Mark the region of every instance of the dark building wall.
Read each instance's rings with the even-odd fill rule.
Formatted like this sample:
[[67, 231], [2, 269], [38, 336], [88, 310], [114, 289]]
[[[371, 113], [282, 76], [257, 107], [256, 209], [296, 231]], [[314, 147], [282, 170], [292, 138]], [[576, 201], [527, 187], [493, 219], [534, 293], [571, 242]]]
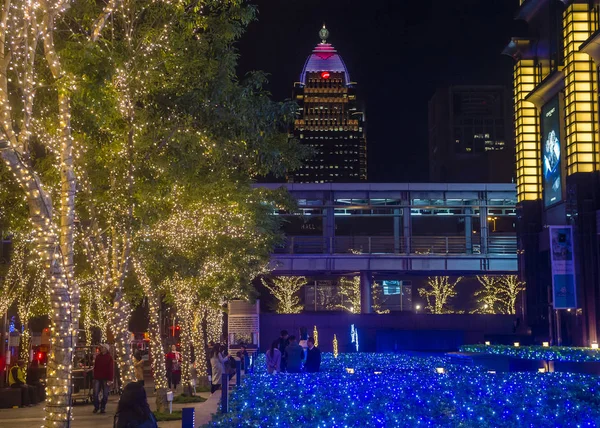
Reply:
[[306, 327], [310, 337], [316, 324], [319, 336], [319, 348], [326, 352], [332, 352], [333, 334], [337, 336], [339, 352], [351, 352], [350, 327], [353, 323], [358, 330], [360, 351], [368, 352], [402, 350], [415, 350], [448, 351], [455, 350], [462, 344], [482, 343], [486, 340], [498, 341], [503, 337], [506, 343], [512, 343], [515, 316], [506, 315], [435, 315], [410, 313], [392, 314], [329, 314], [310, 313], [289, 315], [275, 314], [260, 314], [260, 337], [261, 351], [265, 351], [278, 336], [281, 330], [286, 329], [290, 335], [298, 336], [300, 327]]
[[512, 182], [514, 178], [514, 137], [512, 129], [511, 97], [507, 88], [500, 86], [453, 86], [439, 89], [429, 102], [429, 132], [430, 182]]

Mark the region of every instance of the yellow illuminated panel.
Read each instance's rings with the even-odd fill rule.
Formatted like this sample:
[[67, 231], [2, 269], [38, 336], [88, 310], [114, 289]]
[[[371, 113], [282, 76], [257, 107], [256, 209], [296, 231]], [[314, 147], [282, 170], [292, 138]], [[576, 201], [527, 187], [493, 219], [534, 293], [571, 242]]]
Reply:
[[536, 80], [535, 65], [533, 60], [521, 60], [516, 63], [514, 70], [515, 131], [517, 175], [517, 192], [519, 201], [541, 199], [541, 163], [539, 147], [539, 118], [536, 108], [531, 102], [525, 101], [525, 97], [535, 88]]
[[585, 3], [576, 3], [568, 6], [563, 15], [563, 28], [565, 67], [565, 118], [567, 175], [582, 172], [589, 172], [598, 170], [598, 158], [599, 146], [598, 139], [596, 98], [597, 90], [597, 79], [594, 62], [588, 55], [579, 51], [580, 46], [597, 30], [597, 24], [593, 18], [592, 9]]

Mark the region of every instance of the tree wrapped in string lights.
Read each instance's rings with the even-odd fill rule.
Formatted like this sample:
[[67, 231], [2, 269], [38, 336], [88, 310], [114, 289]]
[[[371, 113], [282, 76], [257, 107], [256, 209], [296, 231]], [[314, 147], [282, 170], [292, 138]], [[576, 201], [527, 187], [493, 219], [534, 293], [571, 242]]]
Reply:
[[390, 313], [390, 309], [381, 309], [384, 302], [384, 298], [383, 285], [377, 282], [373, 282], [372, 289], [372, 307], [374, 311], [378, 314], [385, 314]]
[[457, 295], [456, 288], [457, 284], [464, 278], [459, 276], [453, 283], [448, 276], [438, 276], [436, 277], [428, 277], [427, 283], [427, 287], [423, 287], [418, 289], [419, 294], [426, 299], [427, 303], [426, 309], [430, 311], [433, 314], [453, 313], [449, 306], [449, 299]]
[[[46, 413], [46, 426], [69, 427], [72, 408], [70, 404], [72, 351], [79, 322], [79, 289], [74, 277], [74, 237], [75, 209], [81, 228], [81, 236], [105, 245], [108, 261], [104, 267], [91, 267], [93, 257], [78, 264], [80, 280], [93, 277], [98, 291], [110, 283], [111, 323], [116, 327], [118, 358], [129, 361], [126, 334], [129, 311], [125, 282], [134, 243], [173, 210], [186, 209], [202, 198], [205, 187], [222, 186], [224, 197], [241, 189], [249, 195], [251, 178], [272, 173], [282, 176], [305, 156], [286, 135], [287, 124], [293, 117], [293, 105], [272, 103], [262, 88], [265, 76], [257, 72], [240, 83], [235, 77], [236, 53], [232, 46], [255, 15], [255, 8], [239, 0], [211, 1], [190, 6], [178, 1], [136, 1], [110, 0], [106, 4], [80, 1], [16, 2], [9, 0], [3, 4], [0, 31], [0, 108], [3, 136], [0, 142], [0, 157], [26, 197], [40, 261], [48, 273], [52, 310], [51, 351], [49, 355]], [[246, 283], [249, 272], [263, 271], [251, 249], [246, 257], [235, 260], [247, 269], [234, 275], [235, 283]], [[273, 210], [272, 198], [253, 190], [250, 204], [266, 206], [261, 215]], [[223, 293], [223, 297], [250, 295], [249, 286], [235, 287], [236, 293]], [[275, 229], [256, 222], [258, 234]], [[182, 277], [194, 277], [183, 268]]]
[[339, 295], [341, 298], [341, 302], [333, 305], [333, 308], [337, 308], [345, 310], [351, 313], [357, 314], [361, 313], [361, 301], [360, 276], [355, 276], [351, 278], [342, 277], [339, 281]]
[[[71, 386], [70, 369], [79, 313], [77, 284], [73, 281], [74, 207], [76, 188], [74, 166], [74, 142], [71, 126], [71, 96], [76, 86], [75, 80], [65, 67], [56, 45], [55, 38], [57, 23], [62, 19], [72, 3], [65, 1], [34, 2], [30, 1], [13, 2], [9, 0], [2, 4], [0, 19], [0, 111], [2, 135], [0, 142], [0, 156], [25, 195], [40, 264], [47, 273], [51, 292], [51, 345], [47, 368], [46, 426], [69, 426], [71, 417]], [[44, 174], [44, 162], [34, 162], [37, 146], [51, 154], [48, 158], [53, 164], [56, 179]]]
[[277, 313], [284, 314], [292, 314], [299, 313], [303, 310], [297, 295], [298, 293], [307, 282], [306, 276], [280, 276], [278, 277], [273, 277], [267, 282], [263, 277], [261, 280], [264, 286], [270, 291], [277, 301]]
[[168, 387], [166, 369], [166, 364], [164, 344], [162, 342], [162, 328], [160, 320], [161, 300], [161, 294], [159, 286], [152, 283], [144, 268], [143, 260], [134, 259], [134, 265], [136, 276], [141, 287], [148, 302], [148, 311], [149, 319], [148, 330], [150, 342], [150, 352], [152, 356], [152, 371], [156, 391], [155, 394], [157, 411], [164, 412], [168, 409], [167, 397]]
[[501, 299], [500, 295], [501, 293], [500, 278], [496, 276], [484, 275], [476, 277], [482, 287], [473, 294], [477, 299], [477, 308], [472, 313], [492, 314], [496, 313], [500, 310], [499, 306]]
[[525, 281], [520, 281], [517, 275], [503, 275], [500, 279], [501, 292], [500, 297], [500, 301], [503, 313], [508, 314], [516, 314], [516, 303], [519, 296], [525, 289]]

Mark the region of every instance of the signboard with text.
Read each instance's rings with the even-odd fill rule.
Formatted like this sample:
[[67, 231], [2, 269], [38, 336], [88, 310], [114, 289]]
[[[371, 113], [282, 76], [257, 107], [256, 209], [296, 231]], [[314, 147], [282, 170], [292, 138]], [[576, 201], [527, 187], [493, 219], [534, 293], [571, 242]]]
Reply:
[[571, 309], [577, 307], [575, 273], [575, 266], [573, 242], [573, 233], [572, 226], [549, 226], [550, 238], [553, 294], [553, 305], [555, 309]]

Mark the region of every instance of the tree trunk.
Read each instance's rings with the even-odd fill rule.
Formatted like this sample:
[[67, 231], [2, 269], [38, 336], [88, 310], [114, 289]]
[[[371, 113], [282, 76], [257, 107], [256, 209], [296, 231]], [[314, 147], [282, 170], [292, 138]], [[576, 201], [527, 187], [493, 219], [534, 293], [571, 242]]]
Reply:
[[191, 379], [191, 372], [190, 367], [191, 361], [192, 335], [191, 333], [193, 312], [188, 304], [186, 303], [178, 305], [177, 310], [182, 324], [180, 333], [181, 337], [181, 349], [182, 357], [181, 378], [181, 382], [183, 390], [183, 394], [190, 396], [192, 395]]
[[115, 334], [115, 352], [120, 375], [120, 387], [122, 388], [127, 384], [135, 380], [135, 377], [133, 368], [130, 342], [129, 321], [131, 311], [130, 306], [124, 299], [120, 290], [118, 290], [115, 297], [115, 301], [113, 309], [113, 322]]
[[139, 263], [134, 263], [138, 277], [148, 301], [149, 311], [149, 321], [148, 330], [150, 342], [150, 351], [155, 389], [157, 411], [165, 413], [168, 407], [167, 398], [168, 387], [166, 376], [166, 367], [165, 354], [162, 339], [162, 330], [160, 320], [160, 316], [161, 300], [159, 294], [152, 288], [148, 278], [143, 271]]
[[50, 284], [51, 322], [50, 352], [48, 356], [47, 373], [47, 390], [45, 427], [51, 428], [69, 428], [71, 418], [71, 373], [73, 338], [73, 310], [69, 281], [72, 277], [68, 276], [63, 264], [66, 259], [57, 241], [57, 229], [52, 220], [52, 204], [50, 196], [44, 191], [39, 179], [29, 168], [25, 167], [17, 151], [12, 146], [0, 144], [0, 154], [27, 195], [30, 218], [33, 225], [39, 252], [47, 272]]
[[25, 327], [21, 336], [20, 341], [19, 358], [27, 361], [27, 365], [29, 362], [29, 352], [30, 338], [30, 334], [27, 322], [24, 322]]

